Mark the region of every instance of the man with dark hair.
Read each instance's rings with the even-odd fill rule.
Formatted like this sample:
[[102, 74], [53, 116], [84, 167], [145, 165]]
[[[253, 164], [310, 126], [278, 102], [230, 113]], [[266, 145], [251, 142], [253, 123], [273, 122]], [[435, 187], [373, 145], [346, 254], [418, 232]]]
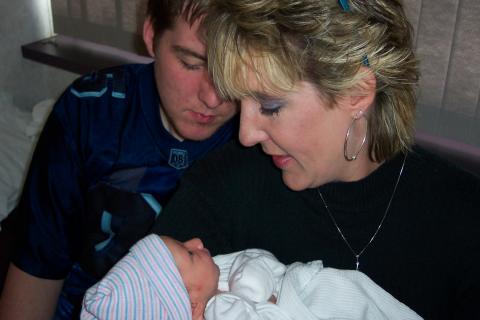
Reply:
[[47, 122], [34, 154], [22, 197], [15, 213], [25, 217], [25, 231], [9, 270], [0, 304], [0, 319], [77, 319], [84, 291], [106, 273], [110, 267], [126, 253], [131, 245], [145, 235], [175, 189], [178, 180], [187, 167], [195, 160], [229, 140], [236, 129], [234, 117], [237, 110], [233, 103], [222, 100], [217, 93], [208, 74], [204, 43], [199, 32], [201, 20], [205, 14], [208, 0], [149, 0], [143, 32], [144, 43], [155, 62], [148, 65], [126, 65], [92, 73], [75, 81], [58, 100]]

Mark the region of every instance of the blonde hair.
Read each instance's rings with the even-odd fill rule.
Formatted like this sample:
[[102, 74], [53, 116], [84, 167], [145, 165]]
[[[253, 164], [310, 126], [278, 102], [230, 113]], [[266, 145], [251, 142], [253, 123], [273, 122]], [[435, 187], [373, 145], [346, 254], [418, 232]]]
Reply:
[[307, 81], [315, 85], [321, 95], [327, 98], [333, 107], [337, 96], [348, 93], [366, 73], [359, 72], [362, 65], [368, 64], [369, 70], [375, 75], [377, 84], [375, 103], [368, 116], [369, 132], [369, 155], [372, 160], [381, 161], [388, 159], [398, 152], [409, 150], [415, 136], [413, 131], [418, 75], [417, 63], [412, 49], [412, 30], [399, 0], [348, 0], [350, 9], [346, 12], [336, 0], [212, 0], [212, 8], [204, 21], [208, 39], [207, 51], [210, 71], [219, 93], [226, 99], [240, 99], [246, 96], [256, 96], [249, 86], [252, 74], [267, 93], [289, 92], [298, 81]]

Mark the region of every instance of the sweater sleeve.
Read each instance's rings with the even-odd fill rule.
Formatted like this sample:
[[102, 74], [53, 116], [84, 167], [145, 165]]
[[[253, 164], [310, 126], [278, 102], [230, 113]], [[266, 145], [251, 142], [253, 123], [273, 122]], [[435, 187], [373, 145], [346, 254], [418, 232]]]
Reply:
[[[216, 186], [207, 183], [204, 184], [197, 182], [203, 180], [203, 175], [187, 174], [182, 180], [179, 188], [157, 219], [153, 227], [152, 232], [160, 235], [167, 235], [180, 241], [184, 241], [196, 237], [200, 238], [213, 255], [221, 253], [225, 253], [233, 251], [228, 237], [230, 228], [227, 217], [228, 213], [222, 213], [221, 209], [223, 202], [219, 203], [212, 194], [216, 193]], [[218, 199], [225, 201], [227, 199]]]

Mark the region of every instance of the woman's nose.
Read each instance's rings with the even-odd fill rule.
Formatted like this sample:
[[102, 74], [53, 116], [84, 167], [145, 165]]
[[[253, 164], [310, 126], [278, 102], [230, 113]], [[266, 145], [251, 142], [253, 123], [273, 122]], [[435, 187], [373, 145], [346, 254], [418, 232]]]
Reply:
[[264, 130], [262, 130], [261, 125], [262, 120], [257, 107], [251, 102], [246, 102], [242, 101], [241, 109], [240, 114], [240, 122], [239, 139], [242, 145], [249, 147], [261, 142], [267, 139], [268, 137]]

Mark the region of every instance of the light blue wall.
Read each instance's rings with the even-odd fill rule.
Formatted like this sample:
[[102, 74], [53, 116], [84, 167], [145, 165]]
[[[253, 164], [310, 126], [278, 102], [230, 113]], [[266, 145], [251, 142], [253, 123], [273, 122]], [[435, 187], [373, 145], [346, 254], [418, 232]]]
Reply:
[[30, 109], [37, 102], [46, 98], [56, 98], [63, 90], [77, 75], [23, 58], [21, 52], [21, 45], [39, 40], [52, 35], [50, 11], [50, 0], [0, 0], [0, 94], [10, 96], [14, 104], [23, 109]]

